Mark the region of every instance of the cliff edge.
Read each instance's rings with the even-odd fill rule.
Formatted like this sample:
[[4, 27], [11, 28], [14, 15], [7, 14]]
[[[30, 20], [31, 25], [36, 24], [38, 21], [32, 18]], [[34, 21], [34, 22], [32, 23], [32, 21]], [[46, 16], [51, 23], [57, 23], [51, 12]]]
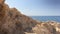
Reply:
[[0, 0], [0, 34], [60, 34], [60, 23], [52, 21], [45, 22], [41, 22], [33, 19], [27, 16], [22, 14], [15, 8], [9, 8], [9, 6], [3, 2], [5, 2], [5, 0]]

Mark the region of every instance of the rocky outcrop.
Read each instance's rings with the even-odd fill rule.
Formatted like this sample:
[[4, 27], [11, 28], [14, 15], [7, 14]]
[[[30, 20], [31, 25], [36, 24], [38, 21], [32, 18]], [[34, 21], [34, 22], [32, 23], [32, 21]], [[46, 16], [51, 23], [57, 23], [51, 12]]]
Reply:
[[1, 5], [0, 10], [0, 34], [24, 34], [24, 32], [33, 32], [31, 31], [32, 27], [34, 27], [35, 26], [37, 22], [29, 17], [22, 14], [15, 8], [9, 8], [9, 6], [3, 2], [6, 0], [0, 0], [0, 7]]
[[42, 22], [35, 20], [34, 20], [31, 18], [27, 16], [22, 14], [15, 8], [9, 8], [9, 6], [3, 2], [5, 2], [5, 0], [0, 0], [0, 34], [60, 34], [60, 23], [55, 22], [51, 21], [46, 22]]
[[60, 34], [60, 30], [59, 26], [60, 28], [60, 23], [52, 21], [48, 21], [50, 22], [43, 22], [39, 24], [38, 24], [34, 27], [32, 28], [33, 32], [35, 32], [37, 34]]

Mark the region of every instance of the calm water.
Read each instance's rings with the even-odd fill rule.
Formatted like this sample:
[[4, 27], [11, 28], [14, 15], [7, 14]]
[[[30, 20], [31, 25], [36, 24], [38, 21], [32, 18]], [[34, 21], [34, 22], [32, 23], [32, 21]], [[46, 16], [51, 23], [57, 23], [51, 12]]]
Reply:
[[33, 19], [43, 21], [49, 21], [50, 20], [60, 22], [60, 16], [31, 16]]

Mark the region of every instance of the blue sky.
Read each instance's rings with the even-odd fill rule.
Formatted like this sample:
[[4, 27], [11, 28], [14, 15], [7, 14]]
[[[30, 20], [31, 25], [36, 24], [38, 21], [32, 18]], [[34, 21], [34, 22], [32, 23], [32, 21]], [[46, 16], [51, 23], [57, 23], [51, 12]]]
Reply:
[[21, 12], [26, 15], [31, 16], [60, 16], [60, 0], [6, 0], [6, 3], [11, 7], [15, 7]]

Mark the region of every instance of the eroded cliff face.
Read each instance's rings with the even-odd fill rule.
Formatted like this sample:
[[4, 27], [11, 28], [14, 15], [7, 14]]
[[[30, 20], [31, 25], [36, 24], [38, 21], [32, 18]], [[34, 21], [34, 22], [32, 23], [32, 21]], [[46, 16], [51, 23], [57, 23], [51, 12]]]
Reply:
[[34, 20], [30, 18], [29, 17], [22, 14], [15, 8], [9, 8], [9, 6], [3, 2], [6, 0], [0, 0], [0, 7], [1, 5], [0, 10], [0, 34], [24, 34], [24, 32], [32, 32], [31, 28], [32, 29], [33, 26], [34, 28], [34, 24], [35, 26], [37, 22]]
[[5, 0], [0, 0], [0, 34], [60, 34], [60, 23], [52, 22], [51, 21], [47, 22], [42, 22], [35, 20], [34, 20], [31, 18], [27, 16], [22, 14], [15, 8], [9, 8], [9, 6], [3, 2], [5, 2]]

